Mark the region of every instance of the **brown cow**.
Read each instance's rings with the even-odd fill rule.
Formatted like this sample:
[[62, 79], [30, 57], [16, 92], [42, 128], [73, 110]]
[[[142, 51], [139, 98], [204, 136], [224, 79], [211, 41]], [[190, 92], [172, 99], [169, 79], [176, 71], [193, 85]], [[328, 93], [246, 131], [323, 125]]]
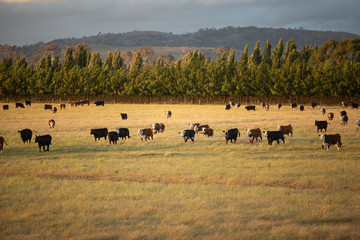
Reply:
[[53, 107], [52, 112], [55, 114], [57, 112], [57, 108], [55, 107]]
[[328, 118], [329, 120], [333, 120], [334, 116], [334, 113], [330, 112], [329, 114], [328, 112]]
[[172, 114], [173, 113], [169, 110], [167, 111], [166, 112], [166, 116], [167, 118], [171, 118]]
[[52, 119], [48, 121], [48, 124], [51, 130], [52, 127], [53, 129], [55, 125], [55, 120]]
[[286, 126], [278, 126], [278, 130], [282, 132], [284, 136], [286, 133], [289, 137], [289, 134], [290, 132], [292, 137], [293, 133], [293, 129], [291, 125], [290, 124]]
[[165, 125], [162, 123], [153, 123], [152, 126], [152, 130], [154, 134], [158, 133], [158, 132], [162, 133], [160, 132], [164, 132], [165, 128]]
[[148, 139], [150, 140], [150, 136], [153, 141], [153, 133], [152, 129], [148, 128], [142, 128], [144, 129], [139, 129], [138, 131], [138, 135], [141, 135], [141, 140], [142, 142], [144, 138], [146, 142], [147, 138]]
[[339, 151], [342, 145], [341, 141], [341, 137], [340, 134], [335, 134], [333, 135], [321, 133], [323, 134], [319, 135], [320, 139], [322, 142], [322, 148], [323, 150], [326, 145], [328, 151], [330, 147], [330, 145], [337, 145]]
[[5, 140], [1, 135], [0, 138], [0, 153], [3, 153], [3, 148], [4, 142], [7, 146], [8, 145]]
[[260, 129], [258, 128], [255, 129], [245, 129], [246, 133], [247, 132], [249, 139], [250, 143], [253, 143], [254, 141], [255, 138], [257, 142], [259, 136], [262, 141], [262, 134]]
[[66, 108], [66, 104], [59, 104], [60, 108], [61, 109], [65, 109]]
[[209, 128], [203, 128], [201, 132], [204, 136], [212, 137], [214, 132], [213, 129]]

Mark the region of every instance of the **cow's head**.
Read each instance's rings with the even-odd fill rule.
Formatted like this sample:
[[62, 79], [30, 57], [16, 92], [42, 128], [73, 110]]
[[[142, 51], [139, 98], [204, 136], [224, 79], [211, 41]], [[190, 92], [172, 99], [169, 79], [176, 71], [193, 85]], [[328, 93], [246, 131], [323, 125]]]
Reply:
[[322, 133], [319, 135], [321, 141], [325, 142], [325, 138], [326, 134]]
[[143, 135], [144, 133], [144, 129], [139, 129], [138, 131], [138, 135]]
[[245, 129], [245, 130], [249, 136], [253, 133], [252, 132], [250, 128], [249, 128]]
[[39, 139], [39, 136], [36, 135], [35, 138], [35, 143], [37, 143]]
[[263, 131], [263, 132], [266, 138], [268, 135], [268, 131]]

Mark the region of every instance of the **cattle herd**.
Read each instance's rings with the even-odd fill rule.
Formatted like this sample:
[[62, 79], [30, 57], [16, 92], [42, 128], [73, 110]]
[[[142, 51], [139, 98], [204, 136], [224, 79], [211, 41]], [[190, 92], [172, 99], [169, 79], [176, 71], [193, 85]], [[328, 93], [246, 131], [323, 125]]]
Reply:
[[[293, 135], [293, 127], [290, 125], [278, 126], [277, 131], [263, 131], [259, 128], [249, 129], [248, 127], [245, 131], [250, 142], [252, 144], [259, 139], [262, 141], [262, 132], [267, 139], [270, 146], [275, 141], [279, 144], [281, 140], [285, 145], [285, 139], [284, 135]], [[130, 138], [130, 132], [128, 128], [116, 128], [116, 131], [110, 131], [106, 128], [90, 129], [90, 135], [94, 135], [95, 141], [105, 138], [109, 140], [109, 144], [117, 144], [118, 139]], [[179, 133], [186, 143], [189, 139], [193, 142], [197, 134], [202, 134], [211, 138], [214, 134], [214, 130], [207, 124], [193, 123], [189, 123], [189, 128]], [[140, 128], [137, 133], [140, 137], [141, 141], [153, 139], [154, 135], [165, 131], [165, 125], [162, 123], [153, 123], [150, 128]], [[327, 134], [321, 133], [319, 136], [322, 143], [322, 149], [326, 148], [329, 149], [331, 145], [336, 145], [339, 151], [342, 145], [340, 134]], [[35, 143], [38, 143], [40, 153], [42, 146], [44, 152], [49, 150], [52, 139], [51, 135], [35, 136]], [[238, 137], [240, 137], [240, 131], [236, 128], [232, 128], [224, 131], [226, 145], [229, 141], [232, 143], [236, 143]], [[18, 131], [24, 144], [31, 141], [33, 134], [31, 129], [25, 129]], [[316, 132], [323, 131], [327, 132], [327, 128], [330, 123], [326, 121], [321, 121], [315, 120]], [[349, 119], [346, 111], [340, 111], [340, 121], [341, 125], [346, 125]], [[81, 100], [71, 103], [71, 107], [83, 106], [90, 104], [89, 100]], [[225, 106], [225, 110], [229, 110], [234, 107], [239, 108], [241, 103], [236, 104], [231, 101]], [[8, 145], [3, 136], [0, 136], [0, 153], [2, 153], [4, 144]], [[45, 103], [44, 110], [52, 110], [55, 115], [57, 108]], [[254, 105], [245, 106], [246, 111], [257, 110]], [[55, 127], [55, 120], [51, 119], [48, 122], [50, 129]], [[128, 120], [128, 113], [120, 113], [122, 120]], [[327, 116], [329, 121], [334, 120], [334, 113], [330, 112]], [[97, 101], [93, 103], [97, 106], [104, 106], [104, 101]], [[24, 103], [16, 103], [15, 108], [25, 108]], [[269, 109], [269, 104], [261, 103], [261, 107], [268, 111]], [[172, 112], [168, 110], [165, 114], [167, 118], [171, 118]], [[357, 109], [358, 103], [350, 103], [352, 108]], [[59, 104], [60, 109], [66, 109], [66, 104]], [[291, 108], [297, 108], [297, 103], [290, 103]], [[357, 131], [360, 127], [360, 120], [356, 121]], [[3, 105], [3, 110], [9, 110], [9, 105]], [[342, 107], [347, 108], [348, 104], [342, 101]], [[327, 109], [321, 108], [321, 112], [324, 116]], [[31, 101], [25, 101], [26, 106], [31, 106]], [[299, 104], [300, 111], [304, 111], [305, 107]], [[318, 103], [312, 103], [311, 106], [313, 108], [317, 107]], [[278, 110], [282, 107], [281, 103], [277, 104]]]

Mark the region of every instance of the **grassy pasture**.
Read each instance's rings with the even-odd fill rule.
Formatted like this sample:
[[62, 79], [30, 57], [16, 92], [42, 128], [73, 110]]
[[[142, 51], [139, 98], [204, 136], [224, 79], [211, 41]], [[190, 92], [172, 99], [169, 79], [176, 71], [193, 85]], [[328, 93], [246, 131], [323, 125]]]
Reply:
[[[257, 111], [248, 112], [243, 108], [225, 111], [223, 105], [147, 105], [109, 104], [104, 107], [88, 106], [60, 110], [55, 114], [43, 108], [43, 104], [35, 104], [25, 109], [15, 109], [15, 104], [11, 102], [9, 111], [0, 111], [0, 134], [8, 143], [0, 157], [0, 239], [260, 239], [360, 239], [360, 131], [356, 131], [355, 121], [360, 119], [360, 110], [348, 109], [349, 123], [345, 126], [340, 125], [339, 107], [328, 106], [326, 111], [335, 113], [335, 117], [328, 129], [328, 133], [341, 133], [343, 146], [339, 152], [333, 145], [329, 151], [323, 151], [313, 120], [327, 120], [318, 110], [305, 106], [304, 113], [286, 106], [279, 110], [273, 105], [268, 112], [257, 107]], [[286, 143], [268, 145], [266, 140], [250, 144], [243, 129], [259, 127], [263, 130], [275, 130], [277, 126], [291, 124], [294, 128], [294, 136], [285, 138]], [[89, 129], [107, 127], [111, 132], [117, 127], [128, 127], [132, 138], [111, 146], [107, 140], [94, 141]], [[54, 140], [49, 152], [39, 152], [36, 143], [23, 144], [17, 131], [25, 128], [33, 129], [33, 134], [51, 134]], [[190, 122], [208, 123], [215, 131], [214, 137], [196, 136], [195, 143], [185, 143], [178, 132], [188, 128]], [[154, 135], [154, 140], [141, 142], [136, 129], [150, 126], [153, 122], [164, 122], [166, 132]], [[236, 126], [242, 133], [236, 144], [226, 144], [222, 131]], [[55, 129], [49, 129], [47, 122], [51, 118], [56, 121]], [[170, 110], [174, 113], [172, 119], [166, 119], [164, 110]], [[120, 112], [128, 113], [128, 121], [121, 120]]]

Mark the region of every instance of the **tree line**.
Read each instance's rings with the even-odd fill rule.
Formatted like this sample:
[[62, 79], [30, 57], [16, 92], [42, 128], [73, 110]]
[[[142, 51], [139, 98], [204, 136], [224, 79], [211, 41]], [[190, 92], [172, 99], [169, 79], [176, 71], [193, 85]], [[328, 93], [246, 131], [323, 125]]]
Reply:
[[0, 64], [0, 95], [5, 96], [40, 96], [44, 95], [71, 96], [79, 95], [86, 96], [112, 95], [125, 96], [196, 96], [201, 97], [212, 96], [309, 96], [332, 97], [360, 97], [360, 38], [337, 41], [330, 39], [320, 47], [308, 45], [298, 51], [294, 38], [285, 43], [281, 37], [278, 43], [273, 49], [268, 40], [262, 50], [258, 41], [250, 53], [248, 44], [245, 46], [238, 61], [235, 60], [235, 54], [232, 49], [225, 47], [218, 50], [219, 57], [212, 60], [204, 56], [203, 52], [196, 50], [188, 53], [176, 61], [168, 61], [165, 55], [159, 56], [156, 61], [151, 61], [140, 51], [135, 51], [130, 60], [125, 62], [119, 51], [109, 52], [103, 61], [98, 53], [93, 53], [84, 45], [79, 44], [74, 48], [67, 48], [64, 59], [60, 61], [59, 57], [49, 54], [45, 57], [41, 57], [36, 65], [28, 64], [23, 57], [14, 59], [9, 57], [3, 58]]

